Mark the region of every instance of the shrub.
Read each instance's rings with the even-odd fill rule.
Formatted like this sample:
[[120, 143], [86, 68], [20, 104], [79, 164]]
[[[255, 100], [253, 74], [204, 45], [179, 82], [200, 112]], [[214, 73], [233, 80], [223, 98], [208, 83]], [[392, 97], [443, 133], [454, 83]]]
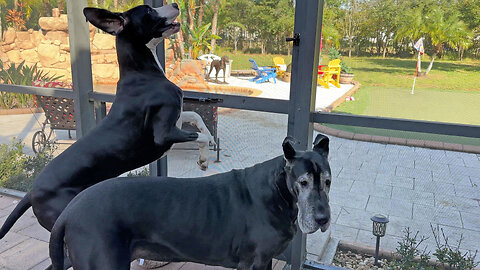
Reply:
[[340, 62], [341, 68], [341, 72], [344, 73], [353, 73], [353, 71], [351, 67], [347, 65], [343, 59], [342, 55], [340, 53], [336, 48], [332, 47], [330, 48], [329, 48], [327, 53], [330, 60], [339, 59], [341, 60], [341, 64]]
[[400, 258], [389, 263], [389, 269], [401, 270], [420, 269], [426, 270], [439, 269], [472, 270], [480, 263], [475, 262], [477, 252], [473, 253], [469, 252], [462, 253], [460, 250], [461, 243], [463, 239], [463, 234], [455, 247], [448, 244], [448, 239], [445, 235], [442, 228], [435, 230], [431, 224], [431, 228], [437, 245], [436, 251], [432, 254], [442, 266], [433, 264], [429, 261], [431, 257], [426, 251], [426, 246], [424, 250], [420, 250], [419, 247], [427, 238], [418, 236], [418, 231], [413, 235], [409, 228], [404, 229], [405, 234], [399, 243], [396, 250]]
[[396, 250], [400, 257], [400, 258], [391, 262], [389, 266], [393, 269], [403, 270], [406, 269], [435, 269], [429, 266], [428, 262], [430, 258], [429, 254], [424, 250], [420, 250], [419, 247], [427, 238], [423, 236], [419, 238], [418, 231], [413, 235], [409, 228], [404, 229], [404, 235], [400, 242], [398, 242], [398, 246]]
[[463, 240], [463, 235], [461, 235], [459, 240], [456, 246], [453, 246], [448, 243], [448, 237], [446, 237], [444, 233], [443, 228], [437, 229], [431, 227], [435, 240], [437, 246], [436, 250], [433, 254], [438, 260], [441, 263], [445, 266], [447, 266], [451, 269], [466, 269], [464, 270], [474, 269], [479, 263], [474, 262], [478, 251], [474, 253], [468, 252], [463, 253], [460, 251], [460, 247]]
[[11, 144], [0, 144], [0, 186], [7, 188], [28, 192], [31, 188], [34, 180], [43, 169], [53, 158], [53, 154], [54, 148], [52, 147], [44, 150], [44, 152], [31, 156], [23, 154], [24, 145], [18, 140], [13, 139]]

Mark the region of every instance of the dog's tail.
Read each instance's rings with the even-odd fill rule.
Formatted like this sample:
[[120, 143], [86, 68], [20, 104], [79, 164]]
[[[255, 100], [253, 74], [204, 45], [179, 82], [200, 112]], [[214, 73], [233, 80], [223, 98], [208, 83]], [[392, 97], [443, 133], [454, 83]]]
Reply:
[[64, 242], [65, 228], [65, 224], [60, 216], [55, 223], [52, 229], [50, 238], [49, 247], [49, 253], [52, 263], [52, 270], [64, 270]]
[[27, 209], [31, 207], [30, 197], [30, 193], [29, 191], [21, 200], [10, 214], [3, 225], [0, 230], [0, 239], [2, 239], [6, 234], [13, 226], [16, 221], [24, 214]]

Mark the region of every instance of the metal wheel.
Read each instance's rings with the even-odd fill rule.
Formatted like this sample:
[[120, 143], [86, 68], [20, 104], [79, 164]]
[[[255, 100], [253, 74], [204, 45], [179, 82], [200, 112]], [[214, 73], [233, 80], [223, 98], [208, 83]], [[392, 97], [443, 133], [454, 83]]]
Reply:
[[32, 148], [35, 154], [40, 153], [44, 151], [47, 144], [47, 141], [46, 136], [44, 132], [40, 130], [40, 131], [35, 132], [33, 137], [32, 140]]

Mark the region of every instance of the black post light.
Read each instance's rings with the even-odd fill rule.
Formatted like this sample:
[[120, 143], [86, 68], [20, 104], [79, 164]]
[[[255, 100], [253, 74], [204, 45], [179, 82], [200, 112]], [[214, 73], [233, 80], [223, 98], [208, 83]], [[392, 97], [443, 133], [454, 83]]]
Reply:
[[378, 262], [378, 258], [380, 239], [381, 237], [385, 236], [387, 223], [389, 222], [389, 219], [383, 215], [379, 214], [377, 214], [370, 219], [373, 221], [373, 234], [377, 237], [376, 241], [375, 260], [374, 265], [375, 265], [379, 266]]

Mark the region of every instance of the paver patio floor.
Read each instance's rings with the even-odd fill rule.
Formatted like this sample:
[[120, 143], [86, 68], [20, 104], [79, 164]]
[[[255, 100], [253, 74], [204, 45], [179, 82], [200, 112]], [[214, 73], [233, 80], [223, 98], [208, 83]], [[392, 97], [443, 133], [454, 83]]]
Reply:
[[[330, 136], [330, 163], [333, 175], [330, 199], [332, 214], [332, 236], [345, 241], [362, 243], [373, 246], [375, 242], [371, 229], [370, 217], [378, 213], [388, 216], [390, 220], [387, 229], [387, 235], [382, 239], [381, 248], [394, 250], [406, 226], [430, 238], [424, 243], [429, 251], [435, 248], [435, 242], [432, 236], [431, 226], [436, 229], [441, 228], [449, 238], [449, 243], [454, 244], [463, 236], [461, 251], [480, 249], [480, 155], [449, 151], [412, 147], [371, 143], [342, 139]], [[214, 155], [212, 151], [210, 167], [205, 173], [197, 168], [196, 161], [198, 154], [196, 150], [173, 150], [169, 155], [169, 175], [177, 177], [197, 177], [249, 166], [282, 154], [281, 143], [286, 135], [287, 119], [285, 115], [234, 110], [222, 110], [219, 115], [218, 132], [222, 147], [220, 163], [213, 163]], [[48, 233], [41, 230], [29, 211], [15, 226], [14, 230], [0, 241], [0, 269], [40, 269], [47, 264], [47, 245]], [[27, 116], [17, 117], [11, 129], [4, 129], [5, 116], [0, 116], [0, 139], [3, 143], [16, 133], [29, 144], [29, 130], [36, 127]], [[316, 244], [322, 233], [318, 232], [307, 236], [307, 250], [312, 258], [319, 254]], [[13, 208], [11, 198], [1, 197], [0, 223], [2, 223]], [[66, 138], [66, 134], [59, 133], [59, 137]]]

